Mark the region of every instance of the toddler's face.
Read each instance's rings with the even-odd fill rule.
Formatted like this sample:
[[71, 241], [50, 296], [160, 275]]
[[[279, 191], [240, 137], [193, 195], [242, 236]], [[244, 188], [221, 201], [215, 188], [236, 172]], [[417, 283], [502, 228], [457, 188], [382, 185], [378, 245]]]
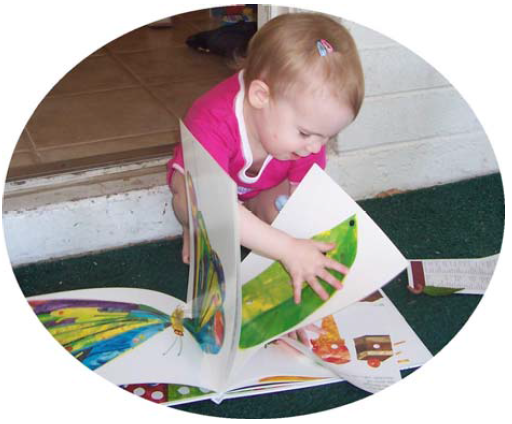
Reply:
[[264, 119], [259, 129], [260, 142], [265, 150], [275, 158], [281, 160], [294, 160], [319, 152], [329, 139], [335, 136], [352, 122], [354, 118], [354, 114], [348, 102], [342, 102], [326, 92], [307, 90], [306, 91], [278, 97], [270, 101], [264, 111]]

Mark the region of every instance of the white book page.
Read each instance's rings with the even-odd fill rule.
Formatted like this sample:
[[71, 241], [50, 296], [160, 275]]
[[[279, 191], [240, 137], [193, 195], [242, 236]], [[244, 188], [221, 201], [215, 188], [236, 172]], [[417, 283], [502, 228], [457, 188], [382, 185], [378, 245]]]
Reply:
[[365, 390], [372, 392], [382, 390], [400, 379], [399, 370], [421, 366], [433, 357], [390, 300], [382, 291], [378, 291], [369, 298], [354, 304], [331, 316], [337, 327], [329, 327], [325, 318], [316, 322], [316, 326], [331, 332], [322, 340], [318, 332], [306, 329], [311, 345], [307, 347], [286, 336], [287, 341], [310, 357], [319, 361], [340, 377]]
[[231, 390], [250, 385], [263, 383], [280, 382], [288, 379], [293, 380], [296, 376], [296, 382], [301, 383], [301, 379], [320, 379], [337, 377], [333, 372], [316, 363], [295, 349], [284, 343], [280, 342], [273, 342], [259, 349], [257, 353], [253, 355], [244, 367], [240, 369], [238, 373], [232, 376], [233, 386], [229, 388]]
[[[185, 161], [191, 242], [191, 257], [189, 281], [189, 306], [196, 323], [193, 327], [201, 329], [201, 335], [196, 331], [188, 330], [196, 334], [196, 339], [205, 354], [201, 363], [195, 364], [201, 373], [204, 387], [220, 390], [226, 385], [232, 361], [233, 345], [237, 345], [237, 338], [239, 331], [238, 317], [239, 293], [238, 274], [240, 263], [240, 247], [238, 229], [238, 207], [235, 183], [230, 178], [181, 122], [181, 135]], [[193, 288], [197, 281], [198, 293], [204, 293], [194, 300]], [[195, 251], [195, 240], [198, 240], [199, 252]], [[199, 253], [199, 259], [194, 253]]]
[[420, 367], [433, 357], [430, 352], [399, 311], [389, 298], [381, 291], [378, 293], [383, 297], [380, 300], [366, 304], [377, 308], [381, 308], [391, 332], [391, 335], [394, 341], [394, 356], [398, 365], [401, 370]]
[[[350, 318], [345, 320], [345, 325], [349, 325], [357, 316], [350, 317], [350, 311], [354, 309], [367, 316], [386, 321], [386, 328], [390, 330], [390, 336], [393, 341], [393, 357], [399, 370], [404, 370], [421, 366], [431, 359], [432, 355], [389, 298], [382, 291], [378, 291], [371, 300], [359, 302], [345, 309], [341, 314], [345, 313]], [[331, 372], [338, 378], [330, 378], [326, 377], [321, 379], [301, 382], [297, 381], [284, 382], [266, 386], [260, 385], [254, 388], [248, 387], [241, 389], [235, 389], [225, 394], [224, 399], [235, 397], [259, 395], [279, 391], [310, 387], [344, 381], [342, 377], [344, 365], [327, 364], [323, 362], [317, 366], [323, 369], [323, 373]], [[387, 386], [386, 381], [389, 385], [398, 380], [398, 376], [391, 365], [391, 378], [386, 378], [363, 366], [363, 373], [370, 371], [364, 378], [355, 379], [358, 385], [379, 390]], [[290, 355], [285, 354], [291, 364], [286, 364], [280, 369], [290, 369], [294, 362], [303, 363], [310, 360], [318, 362], [318, 358], [307, 357], [296, 349], [291, 347]], [[267, 349], [261, 349], [249, 360], [248, 364], [255, 364], [260, 360], [264, 361], [267, 356], [259, 354]], [[293, 344], [304, 352], [305, 346]], [[303, 375], [315, 375], [304, 371], [308, 368], [304, 368]], [[373, 380], [374, 375], [378, 375], [377, 384]], [[261, 370], [265, 370], [265, 365], [261, 364]], [[275, 365], [282, 367], [277, 360]], [[318, 336], [314, 333], [309, 334], [313, 337]], [[251, 371], [244, 369], [248, 375]], [[283, 375], [278, 371], [275, 375]], [[322, 325], [319, 320], [316, 325]], [[280, 347], [284, 346], [281, 342]]]
[[[407, 267], [407, 261], [382, 231], [358, 205], [322, 170], [318, 166], [314, 166], [307, 175], [286, 204], [272, 225], [298, 238], [310, 238], [319, 233], [332, 228], [354, 215], [357, 217], [357, 252], [355, 261], [344, 281], [344, 288], [338, 291], [318, 309], [300, 323], [286, 331], [290, 331], [331, 314], [365, 297], [387, 283]], [[269, 267], [274, 261], [252, 253], [243, 262], [241, 268], [241, 280], [244, 285]], [[260, 346], [237, 351], [237, 367], [241, 366]]]
[[325, 329], [329, 326], [329, 334], [323, 335], [305, 330], [313, 345], [310, 349], [290, 337], [286, 337], [287, 342], [304, 352], [308, 356], [317, 360], [345, 380], [362, 389], [372, 393], [379, 391], [393, 384], [401, 379], [400, 370], [397, 362], [394, 357], [394, 350], [393, 345], [396, 341], [392, 338], [391, 330], [384, 311], [364, 304], [357, 303], [336, 314], [325, 318], [314, 324]]
[[337, 377], [335, 378], [326, 378], [304, 382], [294, 382], [263, 386], [253, 387], [249, 387], [238, 390], [231, 391], [226, 393], [221, 397], [213, 399], [211, 400], [218, 403], [224, 400], [238, 398], [261, 395], [282, 392], [292, 390], [302, 389], [321, 386], [323, 385], [336, 383], [342, 381]]
[[174, 344], [176, 336], [171, 328], [155, 336], [131, 351], [97, 369], [96, 372], [117, 385], [130, 384], [164, 383], [171, 384], [181, 384], [206, 388], [200, 370], [196, 364], [201, 363], [203, 354], [192, 337], [187, 333], [178, 341], [178, 345]]

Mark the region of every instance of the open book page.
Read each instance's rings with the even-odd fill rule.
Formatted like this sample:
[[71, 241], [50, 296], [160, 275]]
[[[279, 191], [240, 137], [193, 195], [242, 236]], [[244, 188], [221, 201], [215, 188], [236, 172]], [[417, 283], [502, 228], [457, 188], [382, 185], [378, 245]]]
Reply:
[[[202, 388], [179, 385], [131, 385], [126, 389], [154, 401], [152, 397], [156, 392], [159, 396], [157, 401], [173, 405], [201, 400], [210, 398], [217, 403], [227, 399], [265, 394], [335, 383], [348, 379], [364, 389], [373, 391], [380, 390], [398, 379], [396, 368], [403, 370], [419, 367], [432, 358], [431, 354], [388, 297], [380, 290], [334, 315], [335, 328], [325, 320], [328, 334], [323, 344], [318, 333], [314, 331], [308, 331], [310, 338], [315, 344], [314, 349], [291, 341], [295, 348], [281, 341], [277, 341], [270, 343], [256, 353], [233, 379], [239, 383], [223, 394], [209, 393]], [[394, 356], [387, 358], [381, 356], [379, 360], [385, 359], [376, 367], [377, 361], [370, 361], [373, 366], [368, 365], [370, 359], [358, 359], [354, 341], [360, 334], [348, 327], [361, 327], [361, 322], [369, 319], [381, 324], [370, 324], [360, 332], [376, 334], [378, 330], [387, 329], [379, 333], [389, 333], [389, 339], [393, 341], [391, 348]], [[359, 364], [359, 368], [347, 366], [351, 360]], [[315, 323], [319, 328], [324, 323], [323, 319]], [[383, 362], [390, 366], [383, 368]], [[363, 321], [357, 318], [362, 315]]]
[[188, 300], [191, 314], [183, 319], [184, 329], [195, 338], [204, 353], [202, 361], [195, 364], [202, 376], [202, 386], [221, 391], [227, 382], [233, 353], [233, 346], [237, 344], [239, 329], [238, 309], [240, 301], [238, 279], [238, 273], [240, 262], [240, 250], [238, 228], [238, 208], [235, 183], [231, 179], [195, 139], [181, 122], [181, 135], [184, 154], [189, 217], [191, 252]]
[[69, 291], [31, 297], [28, 301], [44, 325], [57, 340], [83, 364], [117, 385], [139, 383], [169, 382], [202, 386], [202, 377], [195, 363], [200, 363], [203, 353], [191, 335], [181, 332], [179, 318], [186, 307], [184, 303], [168, 295], [149, 290], [126, 288], [101, 288]]
[[[172, 384], [130, 385], [124, 388], [154, 402], [174, 405], [208, 399], [218, 402], [227, 399], [259, 395], [335, 383], [348, 379], [355, 382], [363, 389], [379, 390], [397, 379], [396, 367], [391, 363], [394, 359], [399, 370], [404, 370], [421, 366], [432, 358], [431, 354], [388, 297], [380, 290], [334, 315], [337, 334], [333, 334], [332, 323], [330, 328], [329, 345], [321, 342], [319, 334], [313, 331], [308, 332], [311, 340], [315, 341], [315, 350], [291, 341], [295, 348], [281, 341], [275, 341], [258, 350], [255, 354], [233, 379], [237, 384], [221, 395], [209, 392], [203, 388]], [[393, 356], [383, 361], [391, 361], [388, 369], [367, 365], [369, 360], [357, 359], [357, 350], [353, 342], [347, 335], [353, 334], [355, 339], [359, 334], [346, 329], [357, 322], [360, 314], [375, 321], [386, 323], [377, 327], [370, 324], [371, 330], [366, 332], [376, 333], [378, 329], [384, 327], [389, 330], [389, 337], [393, 342], [392, 346]], [[354, 369], [346, 366], [349, 362], [336, 364], [350, 359], [350, 352], [353, 361], [360, 362], [359, 376], [350, 374]], [[387, 377], [385, 372], [391, 370], [391, 378]], [[323, 319], [314, 324], [321, 327]], [[331, 345], [336, 343], [336, 349]]]
[[304, 389], [342, 382], [338, 377], [335, 378], [327, 378], [311, 379], [303, 381], [298, 381], [277, 383], [272, 385], [268, 384], [263, 384], [245, 387], [240, 389], [230, 391], [224, 394], [221, 399], [214, 397], [210, 399], [217, 403], [224, 400], [245, 397], [261, 395], [282, 392], [292, 390]]
[[383, 297], [379, 299], [365, 301], [370, 305], [384, 310], [385, 318], [391, 331], [391, 335], [395, 341], [393, 346], [395, 359], [401, 370], [415, 368], [421, 366], [431, 359], [432, 355], [428, 349], [411, 327], [396, 307], [383, 291], [379, 291], [374, 295]]
[[203, 388], [183, 385], [167, 384], [137, 384], [120, 386], [124, 389], [132, 393], [150, 401], [168, 406], [172, 406], [200, 401], [209, 399], [216, 403], [220, 403], [227, 399], [238, 398], [298, 389], [313, 387], [340, 382], [339, 377], [328, 377], [324, 378], [317, 378], [305, 379], [301, 382], [298, 378], [293, 381], [285, 381], [274, 383], [263, 382], [232, 390], [221, 395], [207, 390]]
[[314, 166], [288, 201], [272, 225], [298, 238], [310, 238], [315, 237], [319, 240], [334, 241], [338, 245], [329, 255], [351, 269], [346, 276], [332, 272], [342, 281], [344, 288], [338, 291], [324, 283], [324, 287], [331, 296], [325, 303], [306, 284], [302, 291], [302, 300], [299, 305], [295, 305], [289, 275], [279, 263], [252, 253], [243, 261], [241, 268], [242, 294], [242, 326], [236, 366], [241, 367], [254, 352], [267, 342], [285, 333], [331, 314], [365, 297], [387, 283], [406, 267], [407, 261], [382, 231], [358, 205], [318, 166]]
[[197, 387], [185, 384], [153, 383], [138, 383], [121, 385], [123, 389], [153, 402], [169, 405], [175, 405], [209, 399], [219, 403], [223, 400], [229, 398], [254, 395], [298, 388], [309, 387], [340, 381], [339, 377], [326, 368], [316, 363], [285, 343], [279, 343], [273, 342], [256, 353], [238, 375], [232, 377], [237, 382], [228, 392], [216, 393], [208, 390], [201, 386]]
[[[297, 348], [289, 348], [296, 350], [295, 355], [288, 356], [289, 360], [300, 358], [299, 349], [303, 354], [302, 363], [309, 359], [313, 361], [322, 361], [320, 366], [324, 371], [328, 369], [339, 378], [306, 379], [301, 382], [297, 379], [290, 378], [288, 382], [278, 377], [260, 379], [260, 384], [233, 390], [226, 394], [225, 398], [256, 395], [279, 391], [310, 387], [338, 382], [347, 379], [350, 375], [350, 381], [355, 381], [362, 389], [380, 390], [398, 378], [396, 371], [395, 363], [399, 370], [404, 370], [421, 366], [431, 359], [432, 355], [391, 301], [382, 291], [377, 291], [361, 301], [350, 306], [338, 313], [334, 314], [334, 321], [339, 334], [333, 334], [337, 329], [330, 328], [333, 339], [328, 337], [331, 343], [335, 338], [337, 342], [335, 349], [332, 345], [322, 344], [318, 332], [308, 332], [312, 340], [316, 340], [316, 349], [291, 342]], [[363, 315], [373, 321], [382, 320], [389, 331], [389, 336], [392, 341], [393, 356], [390, 360], [390, 366], [383, 372], [377, 371], [380, 366], [376, 367], [377, 362], [373, 362], [374, 367], [366, 366], [364, 360], [357, 359], [361, 367], [360, 376], [354, 376], [343, 370], [349, 362], [336, 364], [350, 358], [346, 351], [352, 352], [352, 357], [357, 358], [357, 350], [353, 342], [349, 342], [347, 336], [350, 332], [341, 332], [340, 328], [345, 329], [358, 320], [358, 315]], [[253, 364], [253, 358], [258, 358], [264, 349], [260, 349], [248, 362]], [[314, 324], [321, 328], [323, 319]], [[340, 348], [344, 345], [350, 347], [346, 350]], [[371, 325], [372, 330], [377, 330], [376, 325]], [[270, 385], [270, 381], [276, 381], [275, 385]], [[285, 346], [280, 341], [279, 346]], [[356, 334], [352, 329], [351, 333]]]
[[276, 383], [304, 382], [306, 380], [320, 379], [338, 377], [333, 372], [316, 363], [285, 343], [278, 341], [269, 344], [260, 349], [252, 356], [244, 367], [240, 369], [237, 374], [232, 375], [232, 380], [234, 383], [230, 390], [238, 389], [245, 386]]
[[[388, 298], [382, 292], [377, 292], [366, 300], [355, 303], [339, 312], [323, 318], [315, 323], [316, 328], [307, 327], [303, 328], [311, 344], [307, 346], [289, 337], [285, 337], [286, 341], [309, 357], [318, 361], [345, 380], [364, 390], [374, 393], [387, 387], [401, 379], [399, 370], [421, 365], [431, 358], [430, 353], [409, 326]], [[322, 332], [317, 331], [321, 328]]]
[[454, 293], [461, 294], [474, 294], [483, 295], [489, 284], [496, 266], [499, 255], [496, 254], [488, 257], [480, 258], [456, 259], [419, 259], [411, 260], [408, 266], [408, 270], [409, 284], [413, 292], [434, 295], [445, 295]]
[[[396, 367], [399, 371], [421, 366], [431, 359], [432, 355], [391, 301], [382, 291], [378, 291], [334, 315], [335, 328], [330, 327], [329, 344], [323, 343], [318, 333], [311, 331], [307, 334], [315, 341], [315, 349], [290, 341], [294, 348], [281, 341], [272, 342], [257, 352], [234, 378], [239, 384], [238, 388], [235, 386], [221, 397], [216, 394], [209, 396], [217, 401], [237, 397], [258, 395], [280, 391], [311, 387], [339, 382], [348, 379], [364, 389], [375, 391], [383, 388], [400, 378], [396, 372]], [[347, 330], [355, 321], [356, 327], [362, 324], [357, 322], [360, 315], [364, 315], [363, 321], [367, 320], [386, 323], [377, 327], [372, 323], [364, 332], [376, 334], [378, 329], [385, 328], [392, 343], [393, 356], [383, 360], [388, 361], [390, 366], [381, 368], [382, 363], [377, 367], [378, 362], [371, 361], [373, 366], [368, 365], [368, 359], [357, 359], [357, 351], [353, 340], [359, 336], [354, 330]], [[349, 358], [360, 365], [359, 370], [347, 366]], [[184, 400], [189, 402], [204, 399], [204, 394], [196, 390], [196, 399]], [[321, 327], [324, 320], [320, 320], [314, 324]], [[183, 402], [179, 393], [176, 401]], [[349, 335], [355, 336], [349, 341]]]

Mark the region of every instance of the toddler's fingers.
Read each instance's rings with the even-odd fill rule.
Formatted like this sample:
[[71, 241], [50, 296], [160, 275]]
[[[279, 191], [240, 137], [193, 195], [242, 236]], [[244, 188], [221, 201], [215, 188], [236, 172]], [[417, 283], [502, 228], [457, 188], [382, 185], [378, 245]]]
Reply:
[[315, 241], [315, 244], [319, 250], [325, 253], [335, 248], [337, 244], [333, 243], [321, 242]]
[[294, 280], [293, 283], [294, 300], [296, 304], [299, 304], [301, 300], [302, 281], [298, 280]]
[[309, 282], [308, 283], [321, 299], [325, 301], [328, 300], [329, 296], [328, 294], [315, 277], [312, 277], [307, 280]]
[[310, 341], [304, 329], [299, 329], [296, 331], [298, 336], [301, 343], [308, 347], [310, 347]]
[[326, 258], [326, 267], [337, 271], [345, 275], [349, 274], [350, 269], [344, 265], [331, 258]]
[[339, 281], [331, 274], [325, 269], [322, 270], [322, 271], [318, 273], [318, 276], [328, 283], [330, 285], [336, 289], [338, 290], [343, 288], [343, 287], [340, 281]]
[[282, 339], [278, 339], [276, 344], [281, 348], [287, 350], [289, 354], [301, 354], [302, 356], [302, 353], [286, 341], [287, 340]]
[[325, 330], [313, 323], [305, 326], [304, 329], [305, 330], [313, 332], [317, 334], [325, 334], [326, 332]]

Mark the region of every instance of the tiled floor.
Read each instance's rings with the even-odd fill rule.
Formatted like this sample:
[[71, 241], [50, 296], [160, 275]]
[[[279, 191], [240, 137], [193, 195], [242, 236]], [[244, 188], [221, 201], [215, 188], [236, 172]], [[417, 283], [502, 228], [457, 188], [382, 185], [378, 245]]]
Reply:
[[57, 83], [36, 109], [26, 126], [14, 151], [8, 174], [8, 181], [21, 180], [32, 177], [93, 168], [131, 161], [172, 155], [172, 146], [178, 139], [178, 118], [182, 117], [194, 99], [233, 72], [222, 57], [198, 53], [186, 46], [185, 41], [188, 36], [200, 31], [217, 27], [219, 23], [205, 10], [180, 15], [173, 17], [173, 26], [166, 28], [141, 27], [113, 41], [86, 58]]

